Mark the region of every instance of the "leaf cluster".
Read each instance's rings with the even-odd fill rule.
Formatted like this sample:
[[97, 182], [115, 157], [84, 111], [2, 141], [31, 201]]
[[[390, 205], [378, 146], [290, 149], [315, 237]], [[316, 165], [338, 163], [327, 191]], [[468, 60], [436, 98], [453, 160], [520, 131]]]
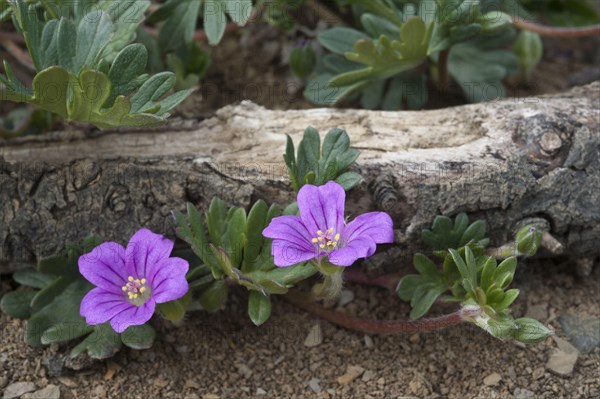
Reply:
[[206, 310], [215, 311], [221, 308], [227, 300], [229, 280], [250, 290], [248, 313], [252, 321], [257, 325], [264, 323], [270, 315], [271, 304], [270, 294], [285, 294], [294, 284], [315, 274], [316, 270], [312, 265], [304, 263], [284, 268], [275, 267], [271, 253], [272, 240], [263, 237], [262, 232], [273, 218], [281, 215], [280, 209], [275, 205], [268, 207], [264, 201], [260, 200], [256, 202], [247, 214], [244, 208], [229, 207], [220, 199], [214, 198], [204, 216], [190, 203], [187, 207], [187, 215], [175, 211], [178, 237], [189, 244], [203, 264], [191, 272], [190, 281], [190, 290], [197, 292], [199, 304]]
[[359, 150], [350, 147], [350, 140], [348, 135], [344, 130], [336, 128], [330, 130], [326, 135], [321, 146], [321, 141], [319, 133], [316, 129], [309, 127], [304, 132], [303, 138], [298, 145], [297, 154], [291, 137], [287, 135], [286, 151], [284, 155], [284, 160], [287, 166], [292, 186], [297, 192], [304, 184], [323, 185], [332, 180], [341, 185], [345, 190], [349, 190], [358, 184], [362, 179], [359, 174], [348, 170], [359, 156]]
[[[135, 38], [135, 30], [142, 20], [150, 1], [81, 1], [65, 4], [70, 10], [63, 16], [53, 18], [50, 10], [41, 15], [42, 8], [35, 4], [29, 4], [23, 0], [15, 0], [10, 3], [14, 25], [23, 34], [37, 73], [33, 80], [32, 88], [26, 87], [16, 76], [8, 64], [4, 62], [5, 76], [0, 75], [0, 81], [4, 86], [0, 91], [0, 96], [5, 100], [28, 103], [68, 120], [91, 123], [101, 128], [127, 126], [152, 126], [164, 123], [170, 111], [190, 94], [192, 90], [185, 90], [166, 96], [176, 83], [176, 76], [170, 72], [164, 72], [151, 76], [145, 73], [148, 56], [146, 48], [140, 44], [128, 44]], [[92, 2], [96, 7], [90, 7]]]
[[[466, 214], [458, 214], [453, 221], [449, 217], [437, 216], [431, 229], [424, 229], [422, 235], [424, 240], [433, 250], [433, 254], [442, 260], [442, 267], [438, 268], [435, 262], [425, 255], [418, 252], [412, 260], [417, 273], [404, 276], [397, 286], [397, 293], [401, 299], [410, 302], [412, 308], [410, 317], [415, 320], [425, 315], [437, 300], [460, 302], [464, 305], [476, 305], [483, 310], [484, 317], [474, 322], [497, 337], [504, 339], [508, 338], [520, 340], [524, 342], [534, 342], [533, 335], [523, 335], [521, 324], [533, 327], [534, 321], [520, 319], [514, 320], [510, 313], [510, 307], [519, 295], [519, 289], [508, 289], [515, 275], [517, 263], [517, 256], [511, 256], [498, 263], [495, 258], [486, 254], [485, 248], [490, 241], [485, 237], [486, 229], [485, 221], [480, 220], [470, 224]], [[531, 256], [538, 250], [541, 233], [528, 225], [516, 234], [515, 253]], [[441, 295], [448, 292], [447, 296]]]
[[[396, 109], [401, 108], [421, 108], [427, 101], [427, 78], [438, 79], [442, 69], [447, 71], [461, 87], [467, 99], [473, 102], [486, 100], [491, 95], [504, 95], [502, 81], [518, 69], [517, 57], [505, 47], [514, 41], [514, 32], [510, 27], [511, 17], [502, 11], [502, 5], [490, 4], [484, 0], [427, 0], [415, 1], [413, 9], [402, 2], [384, 0], [346, 0], [352, 6], [356, 20], [356, 28], [336, 27], [319, 34], [318, 40], [322, 47], [331, 52], [318, 59], [316, 70], [306, 86], [305, 97], [317, 104], [332, 105], [344, 99], [358, 98], [364, 108]], [[448, 59], [441, 56], [443, 52], [451, 53]], [[440, 63], [448, 63], [447, 68]]]
[[25, 330], [25, 341], [32, 346], [37, 346], [68, 342], [80, 338], [79, 343], [72, 348], [70, 355], [74, 358], [85, 351], [93, 358], [102, 359], [114, 355], [123, 345], [136, 349], [146, 349], [152, 345], [155, 335], [154, 329], [148, 325], [135, 326], [129, 327], [123, 334], [117, 334], [108, 323], [94, 326], [87, 325], [79, 311], [81, 299], [94, 287], [79, 274], [77, 262], [80, 256], [89, 252], [101, 242], [97, 237], [91, 237], [78, 244], [68, 244], [64, 253], [59, 255], [40, 260], [37, 269], [22, 269], [13, 274], [14, 281], [29, 288], [10, 292], [4, 295], [0, 303], [0, 310], [13, 317], [27, 319]]

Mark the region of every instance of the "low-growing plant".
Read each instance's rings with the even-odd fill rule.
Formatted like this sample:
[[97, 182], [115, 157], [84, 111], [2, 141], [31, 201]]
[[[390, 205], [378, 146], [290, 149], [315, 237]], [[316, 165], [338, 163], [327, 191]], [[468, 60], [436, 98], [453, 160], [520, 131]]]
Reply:
[[[274, 296], [282, 296], [292, 303], [342, 326], [370, 333], [394, 333], [427, 331], [465, 322], [472, 323], [500, 339], [536, 344], [553, 332], [536, 320], [513, 317], [510, 308], [520, 292], [511, 286], [520, 257], [533, 256], [540, 245], [543, 231], [537, 226], [526, 226], [517, 232], [514, 243], [501, 246], [501, 250], [490, 249], [484, 220], [470, 222], [467, 214], [459, 213], [453, 220], [445, 216], [436, 217], [431, 228], [422, 231], [423, 242], [431, 248], [431, 257], [419, 253], [414, 256], [415, 274], [403, 275], [397, 287], [397, 296], [411, 304], [410, 320], [382, 320], [364, 319], [322, 307], [319, 299], [335, 298], [346, 281], [367, 281], [353, 264], [374, 254], [377, 246], [395, 242], [394, 222], [386, 212], [371, 212], [359, 215], [349, 222], [345, 217], [346, 192], [361, 181], [353, 166], [360, 153], [351, 147], [347, 133], [340, 129], [331, 129], [322, 140], [316, 129], [307, 128], [296, 152], [292, 139], [288, 137], [284, 159], [288, 167], [292, 189], [297, 192], [297, 200], [283, 209], [259, 199], [248, 210], [230, 205], [215, 197], [204, 212], [189, 202], [184, 213], [174, 209], [175, 233], [187, 246], [174, 250], [174, 242], [143, 228], [133, 235], [126, 246], [91, 237], [78, 244], [68, 244], [64, 253], [40, 260], [37, 269], [23, 269], [14, 273], [13, 280], [23, 287], [2, 296], [0, 309], [11, 316], [26, 319], [26, 343], [35, 346], [75, 341], [71, 350], [71, 357], [85, 352], [95, 358], [110, 357], [123, 346], [140, 349], [151, 346], [156, 334], [150, 323], [154, 314], [178, 324], [184, 322], [186, 313], [201, 310], [215, 312], [226, 306], [229, 290], [242, 286], [248, 291], [248, 316], [256, 326], [269, 320]], [[457, 303], [457, 311], [431, 319], [421, 319], [439, 301]], [[386, 288], [400, 275], [383, 277]]]

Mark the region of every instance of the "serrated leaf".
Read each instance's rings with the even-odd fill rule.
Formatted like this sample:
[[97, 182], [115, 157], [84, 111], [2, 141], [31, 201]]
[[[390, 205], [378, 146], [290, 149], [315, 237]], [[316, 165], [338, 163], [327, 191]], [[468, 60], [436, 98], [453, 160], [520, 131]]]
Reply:
[[258, 326], [262, 325], [270, 317], [271, 311], [271, 300], [269, 296], [266, 296], [256, 291], [250, 291], [248, 305], [248, 314], [253, 323]]

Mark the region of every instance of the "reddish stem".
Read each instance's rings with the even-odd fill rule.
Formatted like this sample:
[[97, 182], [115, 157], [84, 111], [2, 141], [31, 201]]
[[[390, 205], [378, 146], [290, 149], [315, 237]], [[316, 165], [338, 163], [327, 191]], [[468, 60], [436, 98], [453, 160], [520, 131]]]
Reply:
[[394, 292], [399, 282], [400, 278], [397, 274], [393, 273], [371, 278], [359, 269], [353, 268], [348, 268], [344, 273], [344, 280], [348, 282], [382, 287]]
[[591, 36], [600, 34], [600, 25], [596, 25], [583, 27], [557, 27], [549, 26], [527, 21], [522, 19], [513, 19], [513, 25], [517, 28], [537, 33], [542, 36], [571, 38]]
[[415, 333], [442, 329], [465, 322], [466, 318], [478, 316], [482, 311], [479, 309], [463, 308], [453, 313], [429, 319], [424, 319], [415, 321], [393, 320], [382, 320], [364, 319], [340, 312], [326, 309], [313, 301], [311, 296], [295, 291], [290, 291], [283, 297], [288, 301], [302, 309], [322, 318], [346, 328], [366, 333], [375, 334]]

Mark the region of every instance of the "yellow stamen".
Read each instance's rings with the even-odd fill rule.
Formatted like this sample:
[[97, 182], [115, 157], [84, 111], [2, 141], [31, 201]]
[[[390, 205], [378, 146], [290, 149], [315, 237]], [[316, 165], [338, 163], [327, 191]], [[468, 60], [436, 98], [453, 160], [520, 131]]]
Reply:
[[326, 248], [325, 247], [325, 244], [321, 244], [318, 246], [322, 249]]
[[318, 230], [317, 233], [317, 235], [322, 236], [323, 234], [324, 233], [320, 230]]
[[135, 279], [131, 276], [129, 276], [128, 279], [129, 282], [133, 282], [134, 280]]
[[141, 284], [145, 284], [147, 280], [144, 278], [141, 279]]
[[139, 290], [140, 293], [143, 293], [146, 289], [146, 287], [141, 287]]
[[340, 237], [340, 235], [341, 234], [337, 233], [334, 238], [335, 241], [339, 241]]
[[312, 242], [315, 243], [316, 243], [320, 240], [316, 238], [312, 238]]
[[125, 286], [123, 286], [122, 289], [122, 291], [127, 291], [127, 287]]

